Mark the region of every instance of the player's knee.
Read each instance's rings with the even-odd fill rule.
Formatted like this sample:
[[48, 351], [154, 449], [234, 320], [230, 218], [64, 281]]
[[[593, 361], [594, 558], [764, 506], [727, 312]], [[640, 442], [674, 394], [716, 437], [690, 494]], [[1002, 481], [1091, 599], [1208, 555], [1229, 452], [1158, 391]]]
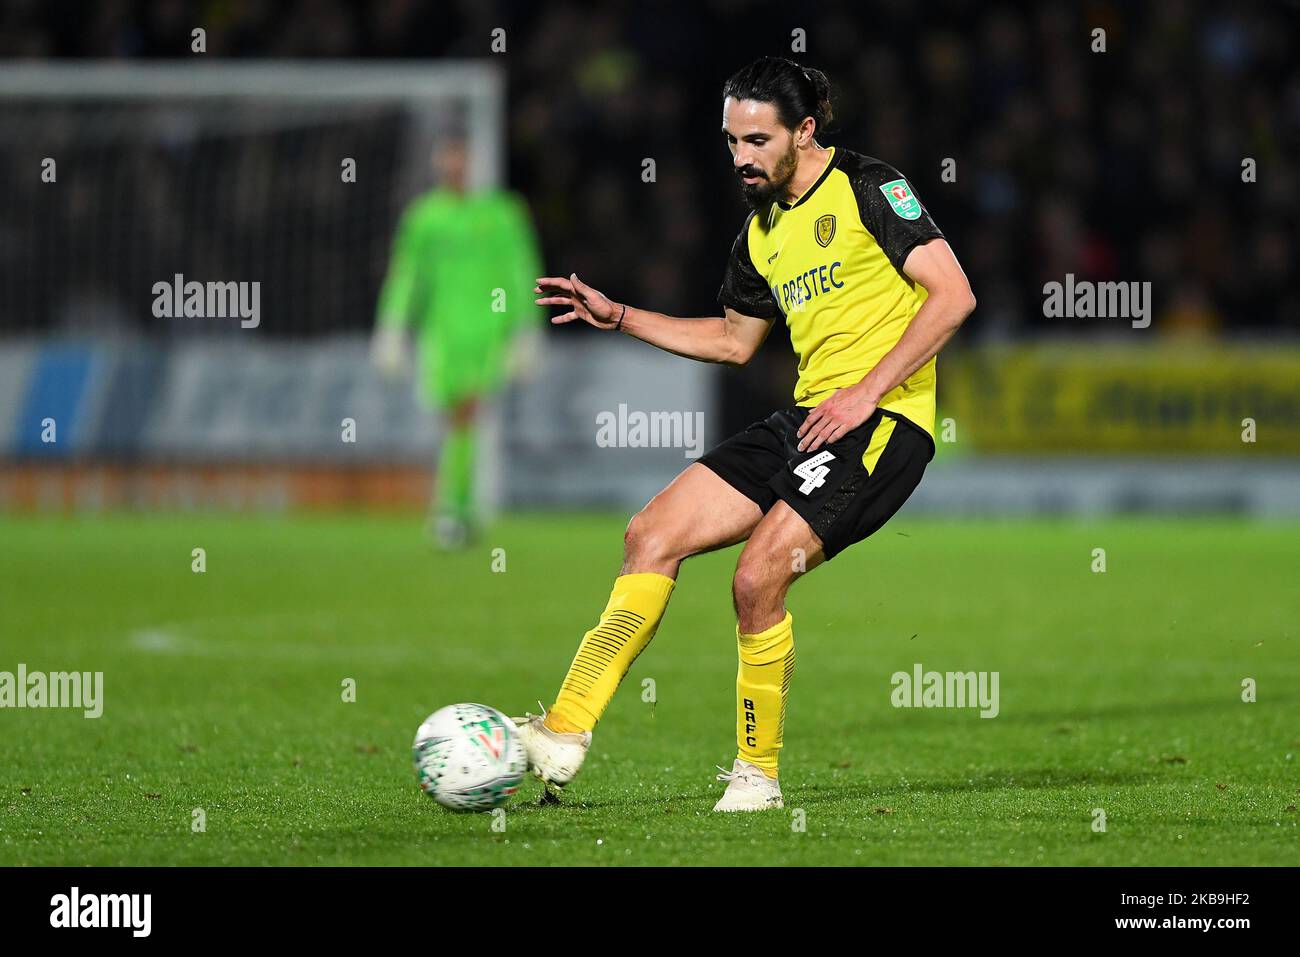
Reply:
[[749, 557], [743, 552], [734, 574], [732, 583], [733, 597], [737, 610], [756, 607], [768, 602], [781, 599], [784, 585], [779, 575], [775, 574], [770, 563], [759, 557]]
[[643, 509], [631, 518], [624, 535], [624, 554], [625, 564], [643, 564], [670, 561], [678, 557], [674, 553], [672, 537], [662, 523], [656, 519], [653, 513], [647, 509]]

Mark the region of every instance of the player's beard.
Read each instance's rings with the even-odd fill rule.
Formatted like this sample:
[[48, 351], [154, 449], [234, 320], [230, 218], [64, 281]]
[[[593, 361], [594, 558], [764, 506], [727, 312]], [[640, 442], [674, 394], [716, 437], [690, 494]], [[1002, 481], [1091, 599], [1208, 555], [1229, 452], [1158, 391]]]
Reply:
[[757, 210], [765, 208], [772, 202], [782, 196], [793, 177], [797, 166], [796, 149], [792, 143], [789, 152], [778, 161], [770, 176], [762, 171], [752, 167], [746, 167], [738, 171], [738, 175], [761, 175], [763, 179], [753, 184], [741, 183], [742, 193], [746, 202], [753, 209]]

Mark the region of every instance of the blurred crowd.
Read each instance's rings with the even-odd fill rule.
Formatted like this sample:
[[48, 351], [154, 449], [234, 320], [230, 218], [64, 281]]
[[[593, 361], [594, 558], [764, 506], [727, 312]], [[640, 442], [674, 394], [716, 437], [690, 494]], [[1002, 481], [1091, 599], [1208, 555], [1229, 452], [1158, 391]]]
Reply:
[[[820, 140], [880, 157], [904, 171], [956, 249], [981, 303], [970, 324], [973, 339], [998, 339], [1090, 325], [1042, 316], [1043, 283], [1065, 278], [1152, 282], [1159, 335], [1300, 332], [1300, 188], [1295, 161], [1300, 142], [1300, 31], [1294, 6], [1280, 3], [1104, 0], [1010, 5], [969, 0], [827, 4], [699, 0], [690, 4], [377, 0], [373, 2], [234, 0], [106, 0], [92, 5], [56, 0], [10, 0], [0, 13], [0, 55], [7, 57], [190, 57], [190, 30], [205, 27], [208, 57], [497, 57], [509, 73], [510, 183], [530, 200], [550, 270], [577, 273], [615, 298], [682, 315], [711, 314], [726, 254], [746, 214], [719, 129], [721, 83], [730, 72], [759, 54], [782, 54], [826, 70], [834, 85], [836, 122]], [[492, 52], [493, 30], [504, 29], [505, 52]]]

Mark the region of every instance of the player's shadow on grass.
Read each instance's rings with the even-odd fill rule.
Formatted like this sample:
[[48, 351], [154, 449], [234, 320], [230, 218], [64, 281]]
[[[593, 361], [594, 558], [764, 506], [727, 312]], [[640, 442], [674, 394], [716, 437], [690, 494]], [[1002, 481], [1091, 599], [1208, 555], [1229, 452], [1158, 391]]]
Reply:
[[858, 779], [832, 784], [812, 782], [803, 785], [795, 784], [792, 794], [797, 790], [799, 806], [849, 800], [879, 802], [901, 795], [936, 795], [1004, 791], [1049, 790], [1086, 786], [1108, 787], [1150, 783], [1162, 779], [1155, 770], [1135, 769], [1123, 771], [1070, 770], [1025, 768], [988, 771], [973, 775], [940, 779], [926, 778], [911, 780], [905, 785], [896, 783], [881, 787], [869, 780]]
[[[973, 775], [938, 779], [934, 778], [910, 780], [907, 785], [878, 783], [879, 772], [850, 777], [838, 783], [802, 782], [791, 776], [786, 801], [788, 807], [848, 802], [863, 802], [886, 805], [890, 799], [903, 795], [937, 795], [1005, 791], [1050, 790], [1085, 786], [1094, 787], [1128, 786], [1165, 780], [1154, 768], [1111, 771], [1023, 768], [988, 771]], [[597, 811], [614, 808], [626, 813], [640, 807], [657, 816], [669, 812], [693, 813], [696, 804], [713, 804], [722, 792], [703, 785], [697, 788], [683, 789], [671, 794], [656, 794], [640, 798], [586, 800], [567, 794], [560, 804], [568, 809]], [[546, 813], [554, 808], [540, 805], [534, 793], [511, 805], [511, 813]]]
[[714, 791], [704, 783], [697, 788], [667, 793], [654, 793], [637, 797], [622, 797], [596, 800], [580, 798], [577, 794], [565, 794], [558, 803], [542, 803], [539, 799], [540, 795], [532, 792], [521, 796], [520, 800], [510, 805], [511, 813], [518, 811], [536, 812], [544, 814], [557, 809], [562, 810], [596, 811], [614, 809], [626, 814], [642, 808], [649, 815], [661, 816], [667, 813], [693, 814], [699, 809], [695, 804], [707, 802], [710, 809], [722, 793], [721, 785]]

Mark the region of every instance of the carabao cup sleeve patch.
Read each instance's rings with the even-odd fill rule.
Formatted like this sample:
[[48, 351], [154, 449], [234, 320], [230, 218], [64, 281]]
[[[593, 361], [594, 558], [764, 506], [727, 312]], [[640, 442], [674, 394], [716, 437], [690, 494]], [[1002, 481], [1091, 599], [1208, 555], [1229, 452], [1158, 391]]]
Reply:
[[906, 178], [890, 165], [868, 157], [847, 157], [840, 167], [849, 178], [857, 201], [862, 222], [899, 272], [909, 252], [920, 243], [943, 235]]

